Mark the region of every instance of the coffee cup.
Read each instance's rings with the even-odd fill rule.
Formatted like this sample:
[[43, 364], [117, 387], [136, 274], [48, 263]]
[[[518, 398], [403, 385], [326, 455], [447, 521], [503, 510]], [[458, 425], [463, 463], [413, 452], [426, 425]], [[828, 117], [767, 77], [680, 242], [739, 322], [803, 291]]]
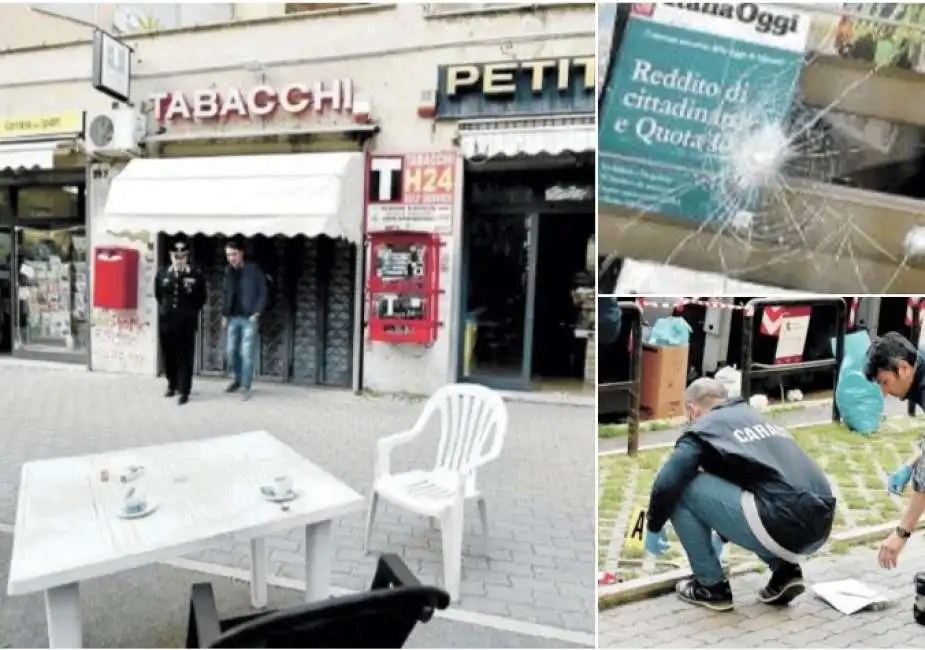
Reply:
[[272, 480], [273, 491], [275, 496], [286, 496], [292, 493], [293, 487], [293, 481], [291, 477], [285, 476], [277, 476]]
[[145, 496], [141, 493], [135, 490], [130, 490], [126, 495], [123, 504], [123, 511], [129, 514], [135, 514], [144, 511], [147, 504]]

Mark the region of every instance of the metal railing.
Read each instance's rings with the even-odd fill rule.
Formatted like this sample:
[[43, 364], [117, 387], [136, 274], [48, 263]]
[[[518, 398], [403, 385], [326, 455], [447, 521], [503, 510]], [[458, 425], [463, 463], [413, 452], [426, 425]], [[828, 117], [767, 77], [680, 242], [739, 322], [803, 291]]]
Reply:
[[629, 378], [623, 381], [602, 383], [598, 384], [598, 402], [604, 396], [616, 394], [626, 394], [629, 401], [627, 421], [627, 455], [636, 456], [639, 446], [639, 428], [641, 404], [642, 375], [643, 325], [643, 310], [636, 302], [618, 302], [618, 306], [621, 310], [621, 322], [625, 328], [628, 322], [631, 328], [631, 339], [633, 344], [629, 357]]
[[[752, 393], [752, 382], [757, 379], [799, 374], [804, 374], [809, 371], [831, 370], [833, 377], [832, 421], [840, 422], [840, 413], [834, 397], [844, 353], [847, 318], [847, 307], [843, 298], [829, 297], [807, 298], [800, 297], [788, 298], [755, 298], [746, 304], [743, 323], [741, 359], [741, 396], [748, 401]], [[834, 359], [828, 359], [782, 364], [773, 364], [757, 363], [753, 361], [754, 341], [761, 322], [761, 315], [763, 308], [772, 306], [807, 306], [811, 307], [834, 306], [836, 310], [835, 347]]]

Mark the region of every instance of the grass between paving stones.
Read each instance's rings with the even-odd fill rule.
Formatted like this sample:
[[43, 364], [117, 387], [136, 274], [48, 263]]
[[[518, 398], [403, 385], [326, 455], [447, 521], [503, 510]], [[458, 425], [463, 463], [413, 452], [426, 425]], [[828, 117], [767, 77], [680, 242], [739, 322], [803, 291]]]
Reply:
[[[685, 421], [684, 417], [677, 418], [641, 421], [639, 425], [639, 433], [661, 431], [679, 428]], [[599, 424], [598, 431], [598, 437], [602, 439], [627, 437], [628, 433], [628, 423], [618, 424]], [[777, 414], [802, 410], [807, 407], [801, 404], [774, 404], [765, 409], [767, 413]]]
[[[641, 433], [657, 431], [668, 430], [678, 427], [681, 422], [680, 418], [676, 420], [655, 420], [640, 422], [639, 429]], [[626, 437], [628, 434], [628, 425], [624, 423], [620, 424], [600, 424], [598, 430], [598, 438], [615, 438]]]
[[[838, 506], [833, 533], [843, 533], [852, 529], [880, 524], [898, 519], [905, 499], [888, 496], [885, 486], [887, 476], [914, 452], [925, 422], [904, 418], [886, 420], [879, 431], [871, 437], [864, 437], [849, 431], [839, 423], [789, 429], [801, 448], [818, 462], [829, 478], [838, 499]], [[622, 549], [619, 557], [607, 557], [613, 535], [624, 535], [626, 531], [614, 529], [618, 514], [628, 507], [646, 507], [651, 486], [658, 470], [671, 451], [665, 448], [641, 451], [634, 459], [622, 453], [599, 457], [599, 569], [618, 572], [623, 581], [643, 576], [641, 566], [642, 552], [634, 549]], [[670, 530], [671, 549], [661, 559], [655, 573], [688, 566], [675, 534]], [[753, 560], [755, 556], [732, 544], [723, 557], [730, 566]], [[854, 546], [839, 541], [827, 546], [824, 552], [844, 552]], [[636, 472], [635, 489], [627, 490], [626, 478]]]

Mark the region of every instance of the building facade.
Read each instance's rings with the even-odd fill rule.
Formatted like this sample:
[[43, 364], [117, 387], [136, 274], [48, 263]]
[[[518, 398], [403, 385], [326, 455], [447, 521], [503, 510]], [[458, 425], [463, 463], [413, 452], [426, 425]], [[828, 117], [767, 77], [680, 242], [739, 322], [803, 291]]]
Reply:
[[[155, 374], [159, 367], [152, 279], [169, 237], [182, 232], [193, 238], [193, 256], [209, 278], [210, 300], [204, 312], [199, 345], [199, 370], [204, 373], [223, 372], [219, 310], [224, 238], [237, 232], [248, 237], [248, 254], [271, 276], [271, 306], [262, 323], [259, 374], [269, 380], [427, 394], [448, 381], [468, 378], [463, 369], [477, 353], [494, 360], [520, 354], [519, 378], [511, 384], [474, 375], [471, 380], [526, 389], [541, 372], [528, 366], [535, 307], [537, 277], [537, 243], [524, 235], [550, 212], [578, 221], [568, 210], [589, 212], [578, 232], [593, 232], [593, 211], [587, 211], [588, 188], [593, 186], [593, 135], [586, 100], [594, 95], [594, 5], [555, 7], [378, 5], [357, 6], [125, 38], [132, 49], [131, 100], [144, 118], [145, 142], [137, 158], [84, 154], [95, 116], [113, 113], [112, 100], [91, 88], [92, 44], [88, 38], [51, 47], [8, 52], [0, 62], [0, 117], [39, 120], [69, 111], [83, 112], [87, 123], [68, 168], [81, 170], [84, 183], [76, 189], [88, 241], [77, 241], [88, 257], [79, 268], [71, 261], [68, 282], [85, 307], [87, 362], [93, 370]], [[379, 309], [366, 288], [371, 268], [378, 273], [370, 239], [398, 229], [435, 235], [439, 252], [434, 333], [424, 344], [369, 336], [369, 311]], [[510, 262], [532, 271], [519, 315], [492, 338], [489, 316], [468, 329], [469, 207], [479, 203], [486, 213], [518, 214], [519, 249], [528, 253]], [[138, 258], [137, 295], [131, 308], [93, 307], [99, 250], [133, 249]], [[65, 169], [57, 160], [68, 153], [68, 134], [47, 132], [44, 138], [56, 159], [30, 165], [11, 139], [0, 137], [0, 163], [9, 184], [30, 188], [37, 180], [22, 168]], [[10, 319], [22, 320], [32, 295], [10, 281]], [[9, 269], [19, 269], [25, 251], [22, 224], [7, 218], [8, 231], [16, 234]], [[497, 173], [536, 177], [537, 171], [557, 180], [535, 188]], [[69, 261], [49, 252], [38, 275], [58, 273]], [[498, 103], [521, 106], [516, 122], [499, 120]], [[386, 178], [404, 191], [391, 197], [383, 188]], [[54, 223], [42, 227], [74, 233], [74, 225]], [[482, 112], [453, 112], [451, 106], [478, 106]], [[449, 71], [458, 88], [446, 93]], [[13, 336], [13, 354], [25, 347]], [[408, 185], [420, 173], [423, 187]], [[572, 287], [556, 278], [566, 296]], [[517, 87], [509, 100], [508, 79]], [[576, 141], [574, 131], [592, 134]]]

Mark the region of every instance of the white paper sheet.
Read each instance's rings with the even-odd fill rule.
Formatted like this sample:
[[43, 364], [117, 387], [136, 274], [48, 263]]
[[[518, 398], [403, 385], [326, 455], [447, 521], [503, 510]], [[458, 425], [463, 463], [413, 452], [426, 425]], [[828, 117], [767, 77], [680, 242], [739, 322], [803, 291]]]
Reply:
[[872, 606], [882, 607], [890, 603], [889, 599], [870, 587], [854, 579], [814, 584], [812, 588], [818, 597], [822, 599], [839, 611], [847, 615], [851, 615]]

